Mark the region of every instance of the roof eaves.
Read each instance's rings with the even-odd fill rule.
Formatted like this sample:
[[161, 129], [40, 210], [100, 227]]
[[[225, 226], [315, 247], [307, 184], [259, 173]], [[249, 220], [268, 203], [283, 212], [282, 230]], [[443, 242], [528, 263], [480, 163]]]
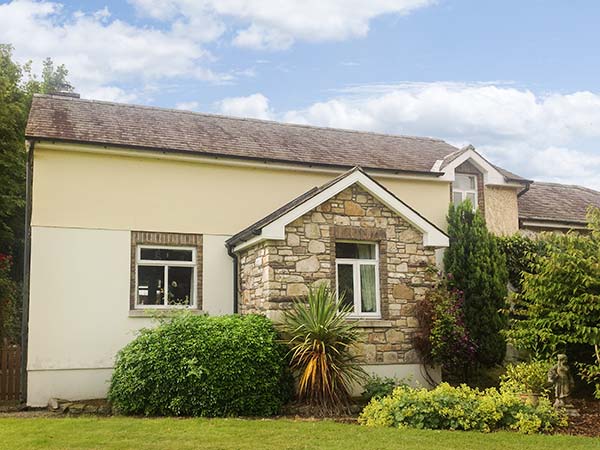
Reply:
[[[26, 134], [24, 139], [29, 140], [56, 142], [72, 144], [94, 145], [98, 146], [140, 151], [151, 151], [164, 153], [179, 154], [190, 156], [208, 157], [261, 162], [275, 164], [287, 164], [308, 167], [320, 167], [332, 169], [347, 170], [353, 167], [352, 165], [341, 165], [318, 162], [314, 162], [269, 158], [227, 154], [212, 152], [147, 146], [87, 140], [77, 140], [60, 138], [33, 134]], [[436, 178], [443, 176], [444, 172], [427, 171], [393, 168], [367, 167], [363, 167], [364, 170], [376, 171], [384, 173], [403, 175], [412, 175]]]

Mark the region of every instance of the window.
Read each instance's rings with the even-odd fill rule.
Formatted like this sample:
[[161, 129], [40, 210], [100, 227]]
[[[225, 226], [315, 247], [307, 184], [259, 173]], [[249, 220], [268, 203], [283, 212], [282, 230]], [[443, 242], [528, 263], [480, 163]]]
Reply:
[[380, 317], [379, 292], [379, 262], [378, 247], [375, 243], [352, 242], [337, 242], [335, 247], [336, 253], [336, 273], [338, 298], [343, 305], [349, 305], [352, 309], [351, 316], [372, 317]]
[[474, 208], [477, 209], [477, 179], [475, 175], [456, 174], [454, 183], [453, 184], [453, 201], [456, 206], [469, 198]]
[[135, 307], [153, 308], [192, 307], [196, 305], [195, 288], [197, 280], [196, 269], [196, 248], [145, 246], [139, 245], [136, 250], [136, 291]]

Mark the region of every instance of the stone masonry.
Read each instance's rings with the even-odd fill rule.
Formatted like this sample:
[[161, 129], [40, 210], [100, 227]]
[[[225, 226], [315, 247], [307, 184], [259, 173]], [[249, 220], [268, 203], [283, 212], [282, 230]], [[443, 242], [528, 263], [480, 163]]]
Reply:
[[418, 321], [415, 315], [415, 303], [423, 298], [436, 279], [434, 249], [422, 247], [422, 233], [381, 203], [358, 185], [353, 185], [290, 224], [286, 228], [286, 239], [281, 241], [265, 241], [240, 252], [240, 282], [239, 313], [260, 313], [276, 319], [294, 298], [305, 296], [309, 285], [316, 283], [325, 283], [335, 289], [335, 240], [343, 240], [376, 242], [379, 247], [379, 263], [381, 310], [381, 319], [358, 319], [358, 325], [364, 329], [364, 342], [361, 349], [364, 363], [371, 364], [418, 363], [419, 359], [412, 343], [414, 334], [418, 328]]

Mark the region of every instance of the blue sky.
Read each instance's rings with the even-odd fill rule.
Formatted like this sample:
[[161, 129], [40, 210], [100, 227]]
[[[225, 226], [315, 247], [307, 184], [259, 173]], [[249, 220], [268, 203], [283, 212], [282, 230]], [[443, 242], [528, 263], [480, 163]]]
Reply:
[[372, 131], [435, 136], [460, 146], [470, 142], [493, 161], [519, 174], [536, 179], [581, 184], [600, 189], [600, 26], [600, 1], [548, 1], [370, 0], [306, 0], [302, 2], [278, 0], [155, 0], [54, 2], [25, 0], [0, 3], [0, 42], [13, 43], [18, 60], [40, 62], [46, 55], [67, 66], [76, 89], [85, 97]]

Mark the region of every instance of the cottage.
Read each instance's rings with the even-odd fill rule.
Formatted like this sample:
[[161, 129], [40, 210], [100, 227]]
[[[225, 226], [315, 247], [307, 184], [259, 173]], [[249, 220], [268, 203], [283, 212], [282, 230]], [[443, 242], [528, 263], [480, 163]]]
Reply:
[[421, 364], [411, 342], [418, 325], [414, 306], [436, 279], [431, 267], [439, 266], [448, 241], [445, 218], [449, 203], [470, 199], [483, 214], [490, 229], [497, 234], [511, 234], [519, 231], [519, 197], [532, 182], [488, 163], [471, 145], [460, 150], [438, 139], [357, 132], [79, 99], [72, 95], [35, 95], [27, 128], [28, 164], [28, 225], [25, 309], [26, 397], [29, 406], [44, 406], [51, 397], [75, 399], [105, 397], [116, 353], [143, 327], [151, 326], [154, 315], [184, 308], [198, 314], [261, 313], [275, 320], [292, 299], [305, 294], [312, 283], [328, 283], [353, 309], [352, 318], [365, 330], [362, 354], [369, 372], [422, 379]]

